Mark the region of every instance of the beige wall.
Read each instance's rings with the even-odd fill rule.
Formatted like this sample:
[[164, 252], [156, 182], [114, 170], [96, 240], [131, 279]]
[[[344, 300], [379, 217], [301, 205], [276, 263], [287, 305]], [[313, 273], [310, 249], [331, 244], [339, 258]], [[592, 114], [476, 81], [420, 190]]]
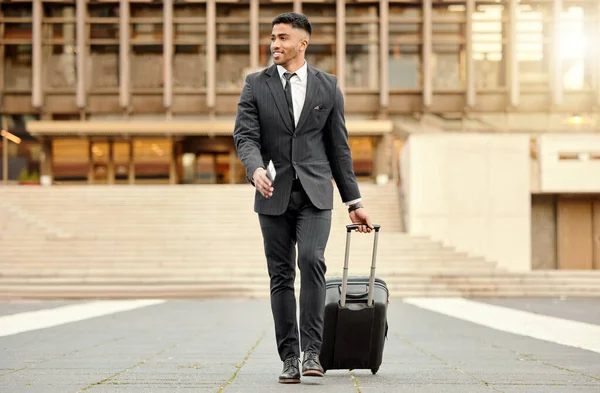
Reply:
[[461, 134], [445, 133], [443, 134], [411, 135], [401, 152], [400, 161], [403, 193], [405, 200], [405, 221], [409, 234], [426, 235], [474, 255], [480, 255], [511, 271], [527, 271], [531, 269], [531, 206], [530, 183], [530, 136], [521, 135]]
[[592, 192], [596, 193], [600, 192], [600, 135], [596, 134], [570, 134], [545, 134], [538, 137], [537, 142], [540, 182], [540, 192], [565, 193], [573, 192], [578, 193]]

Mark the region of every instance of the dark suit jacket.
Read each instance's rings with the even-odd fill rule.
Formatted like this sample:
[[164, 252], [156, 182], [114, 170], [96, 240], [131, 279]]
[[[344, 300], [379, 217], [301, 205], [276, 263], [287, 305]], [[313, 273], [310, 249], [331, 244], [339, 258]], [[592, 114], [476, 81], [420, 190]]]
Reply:
[[277, 215], [284, 213], [288, 205], [295, 170], [311, 202], [319, 209], [333, 209], [333, 177], [344, 203], [361, 197], [355, 178], [344, 116], [344, 100], [335, 76], [322, 72], [308, 65], [306, 97], [299, 121], [295, 131], [288, 112], [284, 90], [276, 64], [264, 70], [248, 75], [239, 102], [233, 137], [238, 154], [246, 170], [247, 178], [251, 182], [254, 171], [260, 167], [266, 168], [269, 160], [273, 161], [276, 171], [273, 196], [265, 199], [257, 190], [255, 197], [254, 209], [258, 214]]

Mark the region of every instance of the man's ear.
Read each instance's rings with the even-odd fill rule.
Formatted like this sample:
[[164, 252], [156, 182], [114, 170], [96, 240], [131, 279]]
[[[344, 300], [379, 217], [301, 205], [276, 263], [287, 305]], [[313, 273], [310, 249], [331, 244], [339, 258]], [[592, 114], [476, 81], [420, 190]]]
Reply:
[[305, 51], [307, 49], [309, 42], [308, 38], [303, 38], [300, 43], [301, 44], [300, 49], [301, 51]]

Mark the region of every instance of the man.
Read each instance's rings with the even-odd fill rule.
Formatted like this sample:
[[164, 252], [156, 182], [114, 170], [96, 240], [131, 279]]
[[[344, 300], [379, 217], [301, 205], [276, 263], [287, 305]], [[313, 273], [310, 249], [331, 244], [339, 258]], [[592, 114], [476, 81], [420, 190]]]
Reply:
[[[369, 216], [362, 206], [347, 138], [344, 115], [344, 101], [335, 76], [321, 72], [306, 63], [305, 55], [312, 29], [305, 15], [284, 12], [272, 21], [271, 50], [275, 64], [263, 71], [248, 75], [239, 101], [234, 133], [237, 152], [246, 170], [248, 180], [256, 187], [254, 208], [259, 217], [270, 279], [270, 292], [278, 352], [284, 366], [278, 381], [282, 383], [300, 383], [299, 359], [300, 355], [294, 286], [295, 275], [296, 243], [298, 248], [298, 264], [301, 274], [300, 309], [300, 342], [304, 356], [302, 366], [302, 376], [323, 376], [323, 370], [319, 362], [319, 354], [322, 342], [326, 268], [324, 254], [330, 231], [333, 202], [333, 177], [343, 201], [347, 204], [352, 223], [360, 225], [358, 232], [370, 232], [372, 227]], [[268, 175], [266, 170], [272, 160], [276, 174]]]

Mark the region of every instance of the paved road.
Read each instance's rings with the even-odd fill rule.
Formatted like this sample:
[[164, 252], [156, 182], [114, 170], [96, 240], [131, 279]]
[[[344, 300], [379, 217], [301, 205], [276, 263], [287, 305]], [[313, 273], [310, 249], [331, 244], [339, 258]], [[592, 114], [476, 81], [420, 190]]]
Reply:
[[[537, 331], [524, 335], [500, 330], [451, 315], [471, 309], [463, 304], [452, 312], [432, 311], [425, 306], [392, 299], [389, 309], [389, 339], [386, 343], [383, 365], [376, 376], [366, 370], [344, 371], [329, 370], [324, 378], [303, 378], [301, 385], [281, 385], [276, 382], [282, 365], [277, 357], [269, 304], [262, 300], [169, 301], [129, 310], [88, 317], [81, 313], [91, 302], [0, 302], [0, 393], [149, 392], [173, 392], [177, 391], [243, 393], [293, 392], [462, 393], [488, 392], [523, 393], [600, 393], [600, 353], [593, 336], [600, 331], [600, 300], [573, 299], [561, 300], [541, 299], [484, 299], [466, 304], [498, 311], [497, 305], [533, 318], [546, 314], [540, 334], [556, 331], [556, 337], [566, 336], [567, 346], [535, 338]], [[72, 312], [79, 320], [42, 328], [43, 318], [60, 318], [54, 314], [74, 305], [83, 307]], [[21, 333], [8, 333], [9, 323], [23, 325], [25, 319], [9, 319], [33, 316]], [[583, 345], [593, 349], [570, 346], [569, 340], [589, 334]], [[23, 313], [53, 309], [45, 315]], [[526, 328], [525, 323], [516, 321], [517, 328]], [[444, 303], [440, 307], [453, 308]]]

